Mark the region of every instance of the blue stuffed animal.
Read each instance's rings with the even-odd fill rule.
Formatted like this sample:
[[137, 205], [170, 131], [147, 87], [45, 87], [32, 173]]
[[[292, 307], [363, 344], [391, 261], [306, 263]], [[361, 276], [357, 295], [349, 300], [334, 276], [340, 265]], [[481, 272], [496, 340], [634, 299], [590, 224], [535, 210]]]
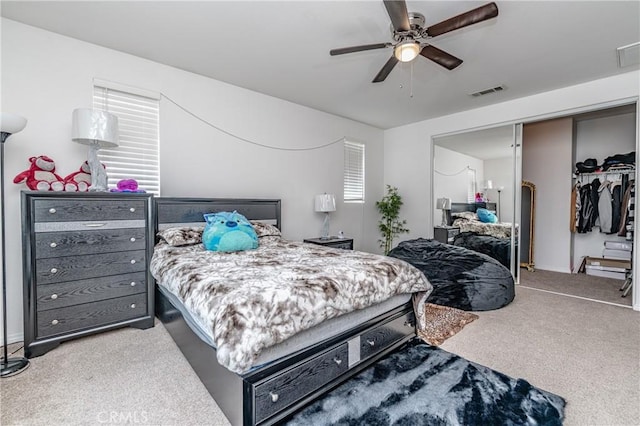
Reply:
[[202, 237], [203, 244], [207, 250], [225, 252], [229, 252], [256, 249], [258, 246], [258, 236], [248, 220], [242, 215], [235, 211], [233, 212], [223, 212], [204, 214], [206, 225]]

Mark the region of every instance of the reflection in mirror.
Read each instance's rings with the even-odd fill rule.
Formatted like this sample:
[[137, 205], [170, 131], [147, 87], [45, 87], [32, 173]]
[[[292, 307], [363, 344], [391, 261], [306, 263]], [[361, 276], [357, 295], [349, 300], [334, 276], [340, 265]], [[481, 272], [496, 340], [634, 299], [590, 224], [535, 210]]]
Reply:
[[[520, 262], [511, 262], [511, 237], [514, 219], [514, 189], [513, 126], [500, 127], [435, 138], [433, 150], [433, 207], [432, 215], [434, 227], [434, 236], [442, 227], [444, 210], [438, 208], [438, 199], [451, 199], [451, 208], [447, 216], [447, 225], [453, 228], [453, 232], [472, 233], [483, 236], [482, 240], [493, 244], [489, 251], [499, 247], [498, 251], [504, 253], [499, 261], [509, 268], [515, 278]], [[477, 213], [478, 208], [483, 208], [495, 214], [495, 223], [484, 223], [479, 220]], [[453, 244], [465, 246], [466, 241], [461, 233], [460, 238], [453, 238]]]

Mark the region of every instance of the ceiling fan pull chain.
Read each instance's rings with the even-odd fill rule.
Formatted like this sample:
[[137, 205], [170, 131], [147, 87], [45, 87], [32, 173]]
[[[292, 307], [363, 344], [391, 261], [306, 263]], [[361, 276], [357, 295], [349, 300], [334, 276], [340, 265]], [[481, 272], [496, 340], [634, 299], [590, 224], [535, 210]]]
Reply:
[[411, 62], [410, 67], [410, 98], [413, 98], [413, 78], [414, 62]]

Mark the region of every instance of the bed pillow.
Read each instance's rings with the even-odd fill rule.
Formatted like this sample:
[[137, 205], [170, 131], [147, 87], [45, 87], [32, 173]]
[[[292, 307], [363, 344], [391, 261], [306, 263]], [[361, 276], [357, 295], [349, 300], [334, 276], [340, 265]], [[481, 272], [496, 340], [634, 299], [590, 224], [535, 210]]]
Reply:
[[161, 238], [169, 244], [169, 245], [177, 247], [198, 244], [202, 242], [202, 235], [204, 230], [204, 226], [200, 227], [184, 227], [168, 228], [157, 233], [157, 236]]
[[254, 229], [258, 237], [281, 236], [280, 230], [274, 225], [261, 222], [257, 221], [250, 221], [250, 222]]
[[206, 225], [202, 237], [202, 241], [206, 250], [224, 252], [231, 252], [255, 249], [258, 247], [258, 237], [250, 222], [242, 215], [235, 211], [231, 212], [223, 212], [204, 214]]
[[476, 212], [477, 215], [479, 220], [484, 223], [496, 223], [498, 222], [497, 217], [494, 213], [488, 210], [483, 208], [479, 208]]

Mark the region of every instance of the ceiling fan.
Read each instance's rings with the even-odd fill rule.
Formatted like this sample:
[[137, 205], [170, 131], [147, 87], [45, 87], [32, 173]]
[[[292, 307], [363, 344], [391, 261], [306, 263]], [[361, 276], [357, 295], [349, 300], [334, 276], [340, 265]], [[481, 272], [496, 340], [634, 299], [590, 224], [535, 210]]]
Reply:
[[435, 47], [428, 42], [431, 38], [477, 23], [496, 17], [499, 13], [496, 4], [492, 2], [425, 28], [425, 16], [416, 12], [408, 13], [405, 0], [382, 0], [391, 20], [391, 27], [393, 42], [371, 44], [334, 49], [329, 52], [331, 56], [390, 47], [394, 47], [394, 53], [371, 82], [376, 83], [384, 81], [398, 62], [409, 62], [420, 55], [450, 70], [459, 66], [464, 61]]

